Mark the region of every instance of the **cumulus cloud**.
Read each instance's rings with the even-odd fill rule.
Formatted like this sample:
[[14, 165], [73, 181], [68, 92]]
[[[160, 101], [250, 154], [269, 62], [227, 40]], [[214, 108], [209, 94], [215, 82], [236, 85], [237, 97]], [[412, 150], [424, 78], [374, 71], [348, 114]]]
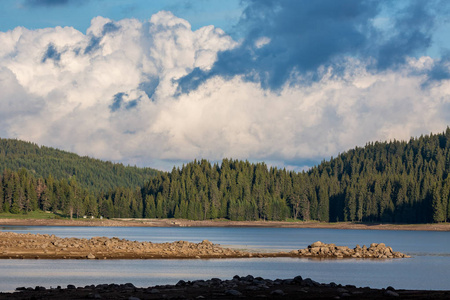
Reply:
[[[265, 1], [262, 8], [250, 1], [241, 23], [252, 29], [245, 40], [236, 41], [220, 29], [209, 25], [193, 31], [188, 22], [164, 11], [154, 15], [146, 22], [130, 19], [115, 21], [101, 17], [95, 17], [85, 35], [71, 27], [30, 30], [21, 27], [0, 34], [0, 133], [2, 137], [14, 137], [99, 158], [170, 170], [174, 164], [201, 158], [217, 161], [225, 157], [263, 161], [278, 166], [299, 169], [358, 145], [375, 140], [404, 139], [424, 133], [443, 131], [450, 120], [450, 81], [443, 75], [450, 72], [444, 58], [438, 59], [406, 53], [390, 67], [376, 67], [380, 60], [374, 55], [370, 57], [354, 55], [352, 48], [368, 44], [367, 36], [360, 33], [377, 11], [376, 3], [356, 1], [355, 5], [341, 11], [326, 24], [320, 24], [327, 12], [310, 7], [308, 13], [316, 13], [317, 20], [310, 18], [297, 24], [292, 15], [283, 6], [285, 2]], [[295, 23], [289, 30], [286, 24], [270, 24], [258, 30], [256, 18], [264, 18], [251, 10], [258, 9], [270, 12], [271, 5], [279, 5], [262, 21]], [[351, 40], [325, 42], [326, 31], [332, 30], [339, 37], [347, 36], [348, 32], [354, 32]], [[324, 43], [331, 48], [319, 53], [314, 58], [311, 51]], [[196, 88], [183, 90], [179, 87], [189, 80], [197, 81]], [[337, 9], [332, 0], [328, 12], [329, 16]], [[312, 25], [322, 28], [314, 38]], [[300, 52], [294, 49], [306, 41], [312, 45], [303, 45]], [[289, 31], [283, 36], [278, 36], [282, 29]], [[294, 38], [302, 35], [301, 42]], [[392, 37], [384, 37], [388, 42]]]
[[[340, 61], [349, 56], [365, 60], [371, 59], [375, 69], [384, 70], [404, 64], [407, 58], [411, 56], [420, 55], [431, 46], [433, 30], [437, 16], [441, 15], [437, 11], [446, 12], [450, 6], [449, 1], [404, 1], [400, 4], [396, 2], [350, 0], [346, 1], [324, 0], [313, 1], [281, 0], [262, 1], [256, 0], [245, 0], [246, 6], [238, 26], [244, 36], [243, 40], [239, 46], [220, 53], [211, 70], [195, 70], [180, 80], [180, 91], [187, 92], [196, 88], [206, 80], [214, 76], [227, 76], [244, 75], [246, 80], [258, 82], [266, 89], [279, 89], [290, 80], [293, 72], [312, 75], [307, 79], [320, 80], [317, 71], [320, 66], [333, 67], [334, 72], [339, 72]], [[389, 20], [390, 26], [378, 26], [376, 21], [383, 12]]]

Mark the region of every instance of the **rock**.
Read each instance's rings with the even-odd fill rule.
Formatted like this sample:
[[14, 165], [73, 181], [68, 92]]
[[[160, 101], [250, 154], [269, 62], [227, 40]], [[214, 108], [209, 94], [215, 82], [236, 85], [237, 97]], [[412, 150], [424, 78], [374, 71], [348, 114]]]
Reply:
[[91, 253], [89, 253], [86, 257], [86, 258], [91, 259], [95, 259], [96, 257]]
[[310, 248], [320, 247], [325, 244], [321, 243], [323, 242], [318, 241], [316, 242], [314, 242], [314, 243], [310, 245]]
[[230, 290], [226, 290], [225, 293], [226, 295], [235, 296], [242, 296], [242, 293], [238, 291], [233, 289], [228, 289]]
[[68, 286], [67, 284], [67, 289], [76, 289], [76, 287], [74, 285], [70, 284]]
[[284, 291], [279, 289], [275, 290], [274, 290], [269, 294], [277, 296], [281, 296], [285, 295]]
[[384, 243], [372, 243], [368, 249], [364, 244], [362, 247], [358, 244], [353, 250], [346, 246], [337, 246], [334, 244], [327, 244], [317, 241], [304, 249], [300, 249], [296, 251], [292, 251], [289, 253], [293, 256], [331, 257], [342, 258], [346, 257], [359, 258], [378, 258], [382, 259], [389, 258], [397, 258], [410, 257], [406, 255], [398, 252], [393, 252], [391, 247], [387, 247]]
[[182, 286], [186, 285], [186, 282], [183, 280], [179, 280], [176, 285], [177, 286]]
[[136, 288], [134, 284], [130, 283], [125, 283], [124, 286], [130, 288]]
[[350, 289], [354, 289], [357, 287], [354, 285], [345, 285], [345, 287]]
[[306, 286], [311, 287], [315, 286], [317, 283], [318, 285], [318, 283], [309, 278], [307, 278], [303, 280], [301, 284], [303, 285], [301, 286]]
[[384, 293], [386, 296], [393, 297], [399, 297], [399, 294], [393, 291], [389, 290], [388, 290]]

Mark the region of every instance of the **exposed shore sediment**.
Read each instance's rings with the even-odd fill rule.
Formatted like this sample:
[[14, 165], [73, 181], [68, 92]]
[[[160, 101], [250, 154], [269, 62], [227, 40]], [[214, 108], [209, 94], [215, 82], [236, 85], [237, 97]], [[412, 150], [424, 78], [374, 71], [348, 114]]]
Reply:
[[262, 227], [285, 228], [317, 228], [340, 229], [377, 230], [400, 230], [443, 231], [450, 231], [450, 223], [428, 224], [392, 224], [370, 223], [357, 223], [347, 222], [331, 223], [310, 221], [306, 222], [268, 221], [240, 221], [218, 220], [202, 220], [198, 221], [182, 219], [87, 219], [76, 219], [72, 220], [64, 219], [0, 219], [0, 226], [16, 225], [29, 226], [81, 226], [114, 227]]
[[43, 234], [22, 234], [11, 232], [0, 232], [0, 258], [7, 259], [126, 259], [199, 258], [219, 258], [282, 257], [342, 258], [403, 258], [409, 256], [395, 251], [382, 243], [378, 244], [374, 243], [367, 247], [358, 245], [352, 249], [346, 246], [337, 246], [333, 244], [326, 244], [319, 241], [309, 245], [306, 249], [293, 250], [289, 252], [257, 253], [225, 248], [206, 240], [199, 243], [193, 243], [185, 241], [179, 241], [168, 243], [158, 243], [131, 241], [117, 238], [95, 237], [89, 239], [69, 238], [60, 238], [53, 235]]

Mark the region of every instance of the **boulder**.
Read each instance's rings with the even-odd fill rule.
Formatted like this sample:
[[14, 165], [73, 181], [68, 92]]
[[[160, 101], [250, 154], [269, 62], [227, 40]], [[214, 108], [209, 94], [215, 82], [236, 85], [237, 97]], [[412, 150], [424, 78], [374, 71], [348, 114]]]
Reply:
[[237, 297], [242, 296], [242, 293], [238, 291], [233, 289], [228, 289], [230, 290], [226, 290], [225, 293], [226, 295], [233, 296]]
[[372, 243], [368, 249], [364, 244], [362, 247], [358, 244], [353, 250], [346, 246], [337, 246], [334, 244], [327, 244], [317, 241], [306, 248], [290, 252], [291, 255], [295, 255], [309, 257], [319, 257], [342, 258], [346, 257], [359, 258], [397, 258], [410, 257], [406, 255], [399, 252], [394, 252], [391, 247], [387, 247], [384, 243]]
[[321, 243], [323, 242], [318, 241], [316, 242], [315, 242], [308, 247], [311, 248], [320, 247], [326, 244]]
[[269, 294], [276, 296], [284, 296], [285, 294], [283, 290], [277, 289], [278, 290], [274, 290]]
[[387, 290], [385, 293], [386, 296], [391, 297], [399, 297], [399, 294], [396, 292], [391, 290]]

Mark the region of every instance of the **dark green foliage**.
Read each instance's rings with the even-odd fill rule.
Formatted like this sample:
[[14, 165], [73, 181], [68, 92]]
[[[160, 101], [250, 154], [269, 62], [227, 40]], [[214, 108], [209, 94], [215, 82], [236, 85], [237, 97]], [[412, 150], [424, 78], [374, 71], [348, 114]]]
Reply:
[[[295, 210], [297, 217], [309, 219], [309, 199], [302, 189], [308, 187], [308, 178], [305, 173], [297, 173], [275, 168], [268, 168], [264, 163], [252, 164], [247, 161], [243, 161], [224, 159], [221, 164], [212, 164], [205, 160], [191, 162], [180, 169], [175, 167], [170, 173], [162, 173], [148, 182], [142, 190], [142, 196], [146, 201], [146, 205], [149, 209], [145, 216], [186, 218], [197, 220], [203, 219], [226, 218], [232, 220], [283, 220], [292, 216], [291, 212]], [[324, 219], [328, 219], [328, 199], [324, 199], [322, 209], [325, 215]], [[315, 190], [312, 194], [316, 194], [315, 187], [307, 190]], [[297, 182], [302, 182], [302, 186], [298, 186]], [[296, 190], [300, 194], [295, 194]]]
[[[0, 178], [0, 212], [20, 213], [38, 209], [64, 212], [67, 216], [78, 217], [83, 215], [122, 218], [183, 218], [196, 220], [222, 218], [233, 220], [282, 220], [289, 218], [304, 220], [412, 223], [445, 222], [450, 220], [450, 128], [443, 134], [424, 136], [405, 142], [394, 141], [369, 143], [363, 148], [358, 147], [322, 163], [306, 172], [299, 173], [267, 166], [263, 163], [252, 164], [247, 161], [224, 159], [221, 164], [212, 164], [205, 160], [191, 162], [169, 172], [156, 172], [150, 169], [131, 168], [79, 157], [73, 154], [12, 140], [1, 140], [0, 162], [13, 168], [5, 168]], [[143, 184], [144, 176], [155, 175]], [[101, 188], [92, 188], [97, 179]]]
[[449, 210], [450, 134], [450, 129], [448, 128], [443, 134], [422, 136], [407, 142], [394, 141], [369, 143], [363, 148], [358, 147], [343, 154], [310, 170], [308, 174], [313, 185], [333, 187], [336, 181], [340, 186], [329, 193], [330, 221], [338, 221], [342, 220], [355, 221], [408, 223], [442, 222], [450, 220]]
[[138, 168], [115, 163], [107, 162], [87, 157], [81, 157], [75, 154], [51, 148], [13, 139], [0, 139], [0, 170], [9, 169], [13, 171], [18, 171], [23, 168], [29, 171], [37, 178], [41, 177], [46, 178], [51, 176], [56, 179], [69, 179], [73, 176], [77, 177], [80, 186], [88, 189], [93, 192], [105, 191], [119, 187], [132, 187], [141, 186], [152, 177], [159, 172], [150, 168]]
[[[14, 214], [25, 213], [31, 211], [35, 211], [39, 209], [45, 211], [62, 211], [68, 216], [80, 217], [87, 211], [92, 215], [97, 216], [97, 202], [95, 197], [85, 188], [80, 188], [73, 177], [69, 183], [66, 179], [59, 180], [55, 180], [50, 176], [46, 179], [40, 178], [36, 178], [25, 169], [21, 168], [18, 172], [14, 172], [8, 169], [4, 170], [0, 177], [0, 206], [2, 212], [9, 212]], [[85, 204], [82, 199], [85, 199]]]

